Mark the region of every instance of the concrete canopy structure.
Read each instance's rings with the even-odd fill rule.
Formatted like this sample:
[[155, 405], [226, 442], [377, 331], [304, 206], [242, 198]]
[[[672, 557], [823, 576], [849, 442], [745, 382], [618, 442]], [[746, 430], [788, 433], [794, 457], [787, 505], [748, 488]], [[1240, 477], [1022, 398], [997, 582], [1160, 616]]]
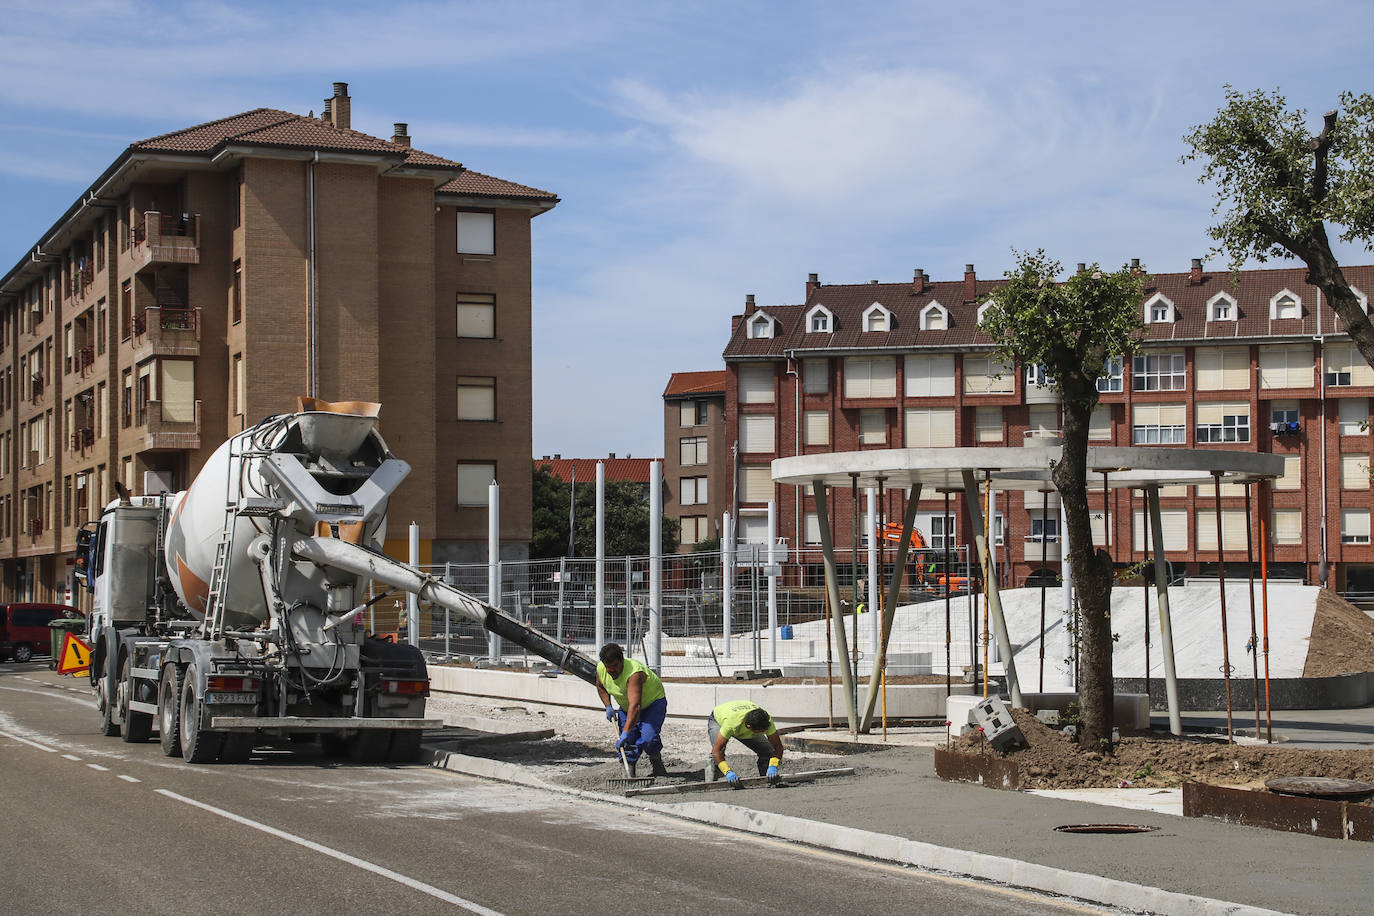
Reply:
[[[910, 491], [891, 583], [887, 591], [878, 660], [873, 668], [863, 714], [858, 713], [856, 672], [850, 667], [843, 626], [836, 631], [851, 732], [869, 729], [892, 624], [894, 606], [901, 583], [921, 490], [928, 487], [944, 491], [963, 490], [973, 521], [974, 538], [984, 571], [988, 608], [1004, 662], [1012, 705], [1021, 705], [1021, 692], [1013, 658], [1014, 654], [1001, 609], [997, 579], [986, 574], [990, 561], [979, 494], [992, 490], [1053, 490], [1050, 474], [1063, 452], [1058, 439], [1046, 439], [1041, 443], [1019, 448], [958, 448], [870, 450], [779, 458], [771, 462], [774, 484], [810, 486], [818, 511], [828, 594], [832, 607], [839, 607], [835, 552], [828, 524], [828, 490], [880, 487]], [[1161, 560], [1159, 492], [1161, 486], [1234, 483], [1245, 485], [1283, 475], [1283, 457], [1247, 452], [1130, 447], [1088, 447], [1087, 463], [1090, 474], [1102, 474], [1102, 487], [1146, 490], [1155, 540], [1154, 551], [1171, 726], [1176, 734], [1181, 728], [1165, 576]]]

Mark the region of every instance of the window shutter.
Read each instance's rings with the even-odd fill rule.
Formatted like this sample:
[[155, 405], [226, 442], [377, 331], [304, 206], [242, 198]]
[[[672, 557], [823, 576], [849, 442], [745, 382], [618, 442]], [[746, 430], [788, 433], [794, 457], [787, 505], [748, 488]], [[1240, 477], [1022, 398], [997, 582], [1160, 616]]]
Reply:
[[1195, 415], [1197, 425], [1214, 424], [1221, 424], [1222, 422], [1224, 408], [1222, 404], [1213, 402], [1214, 403], [1204, 403], [1196, 405], [1196, 411]]
[[814, 512], [808, 512], [805, 516], [805, 527], [804, 536], [806, 545], [819, 545], [821, 542], [821, 535], [818, 515]]
[[1351, 398], [1338, 401], [1339, 408], [1340, 435], [1366, 435], [1369, 431], [1364, 427], [1370, 422], [1370, 416], [1367, 398]]
[[681, 402], [679, 424], [682, 427], [690, 427], [696, 425], [696, 402], [691, 400]]
[[768, 465], [762, 466], [751, 466], [742, 468], [743, 486], [742, 500], [746, 502], [755, 503], [769, 502], [774, 496], [774, 488], [771, 477], [771, 470]]
[[1368, 543], [1370, 535], [1370, 515], [1368, 509], [1341, 509], [1341, 533], [1343, 541], [1349, 540], [1360, 543]]
[[1222, 388], [1233, 390], [1243, 390], [1249, 388], [1249, 374], [1250, 368], [1248, 348], [1226, 348], [1222, 351]]
[[[1160, 527], [1165, 551], [1186, 550], [1188, 546], [1187, 529], [1188, 511], [1183, 509], [1162, 509], [1160, 515]], [[1134, 549], [1138, 551], [1144, 550], [1144, 511], [1137, 508], [1134, 512], [1133, 538]], [[1149, 550], [1153, 550], [1154, 535], [1152, 527]]]
[[488, 486], [495, 479], [496, 468], [495, 464], [459, 464], [457, 470], [457, 504], [463, 506], [486, 506], [488, 502]]
[[909, 448], [934, 447], [952, 447], [955, 441], [954, 430], [954, 408], [908, 408], [905, 413], [905, 446]]
[[1058, 408], [1054, 405], [1036, 405], [1029, 408], [1029, 431], [1035, 433], [1050, 434], [1059, 432]]
[[1349, 354], [1348, 361], [1351, 367], [1352, 385], [1359, 386], [1365, 386], [1374, 385], [1374, 368], [1363, 357], [1352, 343], [1348, 348]]
[[[1244, 509], [1224, 509], [1221, 514], [1222, 524], [1223, 549], [1227, 551], [1237, 551], [1244, 550], [1246, 546], [1246, 537]], [[1199, 506], [1196, 514], [1197, 536], [1197, 549], [1201, 551], [1217, 551], [1216, 512], [1212, 506]]]
[[1300, 544], [1302, 539], [1302, 509], [1276, 509], [1273, 513], [1273, 536], [1275, 544]]
[[907, 397], [915, 397], [954, 396], [954, 358], [952, 354], [931, 356], [909, 355], [905, 357], [905, 376], [904, 389]]
[[[751, 544], [767, 545], [767, 517], [763, 515], [741, 515], [738, 521], [737, 540], [740, 545]], [[746, 549], [739, 552], [738, 556], [739, 560], [748, 560], [752, 552]]]
[[829, 391], [829, 360], [820, 358], [810, 358], [803, 360], [803, 389], [805, 394], [823, 394]]
[[739, 404], [768, 404], [774, 402], [774, 370], [772, 364], [749, 364], [739, 366]]
[[1195, 354], [1196, 386], [1198, 390], [1217, 390], [1223, 388], [1222, 377], [1222, 351], [1217, 348], [1197, 348]]
[[829, 435], [829, 415], [827, 411], [805, 411], [805, 445], [828, 445], [830, 440]]
[[165, 421], [179, 423], [193, 423], [195, 419], [195, 362], [188, 360], [163, 360], [161, 364], [162, 370], [162, 416]]
[[1032, 516], [1038, 519], [1047, 502], [1051, 519], [1056, 518], [1061, 502], [1057, 490], [1051, 489], [1047, 492], [1028, 490], [1024, 492], [1024, 504], [1026, 509], [1031, 512]]
[[1294, 490], [1299, 489], [1301, 481], [1301, 455], [1284, 455], [1284, 467], [1282, 476], [1274, 481], [1274, 490]]
[[740, 416], [740, 441], [741, 451], [745, 453], [771, 453], [775, 451], [774, 417], [770, 414], [748, 414]]
[[1112, 435], [1111, 412], [1110, 406], [1100, 405], [1095, 408], [1090, 416], [1088, 438], [1092, 440], [1110, 440]]
[[983, 407], [976, 407], [975, 419], [976, 433], [976, 440], [981, 443], [986, 442], [1001, 442], [1003, 437], [1002, 416], [1002, 407]]
[[860, 412], [860, 443], [866, 445], [883, 444], [887, 443], [886, 420], [886, 410], [864, 410]]
[[1093, 545], [1106, 546], [1106, 535], [1110, 522], [1109, 513], [1103, 510], [1092, 510], [1090, 516], [1092, 539]]
[[1369, 469], [1370, 465], [1370, 458], [1368, 454], [1355, 453], [1340, 455], [1341, 467], [1341, 485], [1343, 489], [1368, 489], [1370, 485]]
[[[873, 397], [896, 397], [896, 357], [853, 357], [845, 360], [845, 396], [858, 398]], [[852, 369], [854, 375], [852, 386], [850, 375]]]

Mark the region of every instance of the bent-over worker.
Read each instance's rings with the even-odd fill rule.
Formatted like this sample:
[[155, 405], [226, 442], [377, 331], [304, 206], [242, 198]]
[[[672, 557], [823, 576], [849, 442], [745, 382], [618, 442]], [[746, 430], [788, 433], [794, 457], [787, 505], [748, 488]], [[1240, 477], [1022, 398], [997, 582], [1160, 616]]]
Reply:
[[779, 768], [784, 749], [771, 716], [766, 710], [749, 701], [739, 700], [724, 702], [715, 707], [708, 720], [707, 727], [712, 744], [713, 780], [720, 778], [716, 773], [724, 776], [733, 788], [739, 788], [739, 775], [731, 767], [725, 757], [726, 745], [731, 738], [737, 739], [757, 755], [758, 776], [767, 776], [771, 784], [779, 780]]
[[626, 659], [619, 644], [609, 643], [600, 650], [597, 671], [597, 689], [609, 722], [618, 723], [621, 733], [617, 741], [617, 748], [623, 749], [630, 774], [634, 775], [636, 764], [642, 754], [648, 755], [654, 776], [665, 775], [667, 771], [662, 760], [661, 731], [667, 712], [666, 694], [660, 678], [644, 664], [633, 659]]

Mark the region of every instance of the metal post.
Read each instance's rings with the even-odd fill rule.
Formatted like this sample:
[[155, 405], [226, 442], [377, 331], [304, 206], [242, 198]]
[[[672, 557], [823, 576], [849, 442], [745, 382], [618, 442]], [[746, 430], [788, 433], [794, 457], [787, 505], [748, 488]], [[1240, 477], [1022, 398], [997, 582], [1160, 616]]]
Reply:
[[1167, 702], [1169, 713], [1171, 734], [1182, 735], [1182, 729], [1169, 600], [1158, 485], [1149, 485], [1147, 489], [1148, 510], [1152, 529], [1156, 593], [1161, 629], [1161, 645], [1165, 673]]
[[595, 546], [594, 603], [595, 651], [599, 652], [605, 641], [605, 514], [604, 510], [605, 478], [604, 462], [598, 461], [596, 465], [595, 482]]
[[945, 488], [943, 514], [941, 525], [944, 553], [943, 572], [945, 607], [945, 617], [946, 679], [947, 697], [952, 695], [952, 585], [953, 572], [951, 553], [952, 535], [949, 524], [950, 516], [950, 490]]
[[811, 483], [817, 513], [825, 571], [827, 596], [836, 615], [835, 638], [837, 653], [840, 658], [842, 689], [845, 699], [850, 732], [857, 733], [858, 721], [854, 690], [854, 673], [848, 662], [848, 647], [843, 625], [843, 618], [840, 614], [839, 586], [833, 540], [831, 535], [827, 502], [827, 491], [823, 480], [817, 479]]
[[[878, 695], [878, 688], [885, 687], [885, 663], [903, 572], [915, 522], [916, 511], [921, 487], [920, 483], [914, 483], [912, 492], [903, 521], [902, 538], [899, 544], [893, 573], [885, 599], [880, 604], [882, 611], [882, 629], [881, 640], [876, 651], [860, 726], [860, 730], [866, 732], [870, 731], [874, 706]], [[870, 608], [870, 614], [879, 613], [874, 608]]]
[[[499, 486], [493, 481], [489, 486], [488, 570], [488, 604], [498, 609], [501, 605], [501, 584], [499, 560], [499, 515]], [[491, 632], [488, 636], [488, 661], [494, 664], [501, 658], [500, 637]]]
[[632, 645], [634, 639], [632, 609], [632, 559], [629, 555], [625, 557], [624, 584], [625, 651], [627, 656], [633, 656]]
[[1263, 620], [1263, 648], [1265, 667], [1265, 700], [1267, 741], [1272, 744], [1272, 716], [1270, 688], [1267, 558], [1269, 543], [1267, 525], [1269, 517], [1269, 502], [1267, 489], [1269, 481], [1260, 482], [1260, 525], [1261, 589]]
[[1221, 472], [1213, 471], [1216, 525], [1220, 610], [1221, 615], [1223, 662], [1222, 671], [1226, 697], [1227, 717], [1227, 735], [1229, 743], [1234, 743], [1232, 711], [1231, 682], [1231, 666], [1229, 662], [1229, 644], [1225, 587], [1223, 530], [1220, 489]]
[[850, 699], [851, 706], [857, 709], [858, 669], [859, 656], [858, 623], [859, 587], [858, 566], [860, 539], [860, 514], [858, 480], [858, 472], [851, 472], [852, 543], [851, 548], [851, 567], [852, 601], [850, 606], [851, 634], [850, 649], [852, 656], [846, 663], [852, 665], [853, 677], [850, 682], [853, 695]]
[[1248, 583], [1249, 591], [1249, 603], [1251, 630], [1250, 639], [1248, 644], [1252, 662], [1252, 681], [1256, 723], [1256, 738], [1258, 738], [1260, 729], [1259, 679], [1258, 674], [1258, 640], [1255, 595], [1253, 539], [1251, 529], [1251, 482], [1246, 482], [1245, 487], [1245, 497]]
[[1013, 706], [1019, 707], [1023, 705], [1012, 649], [1000, 599], [1000, 592], [994, 577], [986, 573], [989, 556], [986, 536], [982, 533], [984, 524], [981, 508], [978, 504], [978, 485], [972, 470], [963, 470], [963, 476], [965, 493], [972, 519], [978, 549], [984, 565], [986, 598], [1000, 650], [1003, 656], [1008, 688]]
[[[452, 657], [451, 648], [451, 609], [445, 606], [445, 658], [448, 659]], [[452, 585], [452, 568], [451, 563], [445, 562], [445, 583]]]
[[656, 672], [662, 669], [662, 542], [662, 461], [651, 461], [650, 472], [650, 498], [649, 597], [648, 619], [649, 633], [649, 658], [647, 662]]
[[[1151, 642], [1151, 636], [1149, 616], [1149, 583], [1142, 574], [1144, 617], [1144, 669], [1145, 691], [1147, 695], [1147, 703], [1151, 688], [1150, 652]], [[1143, 559], [1148, 559], [1150, 542], [1149, 537], [1150, 528], [1148, 511], [1142, 513], [1143, 528], [1142, 547]], [[1142, 497], [1147, 495], [1142, 489]]]
[[[1041, 532], [1042, 554], [1040, 601], [1039, 675], [1039, 691], [1044, 693], [1044, 669], [1045, 647], [1047, 582], [1048, 508], [1049, 490], [1042, 490], [1042, 528]], [[1063, 552], [1061, 543], [1061, 557]]]
[[723, 528], [721, 564], [722, 574], [722, 602], [724, 655], [728, 658], [732, 656], [732, 616], [734, 581], [734, 558], [735, 554], [734, 533], [731, 513], [726, 511], [723, 515]]
[[[419, 623], [418, 596], [412, 592], [407, 595], [407, 617], [408, 643], [412, 646], [419, 647]], [[412, 567], [418, 567], [420, 562], [419, 541], [419, 527], [417, 523], [411, 521], [408, 531], [409, 562]]]
[[870, 654], [876, 657], [878, 649], [879, 627], [878, 623], [879, 595], [878, 553], [877, 500], [876, 489], [872, 487], [866, 488], [867, 518], [866, 531], [868, 538], [867, 565], [867, 609], [870, 615]]
[[777, 553], [777, 526], [776, 503], [773, 499], [767, 502], [767, 527], [768, 531], [767, 562], [769, 569], [765, 570], [767, 581], [768, 624], [769, 630], [770, 664], [777, 664], [778, 638], [777, 578], [772, 569], [778, 562]]
[[566, 577], [566, 557], [560, 557], [559, 564], [557, 599], [557, 619], [556, 628], [557, 640], [561, 642], [567, 641], [564, 626], [564, 597]]

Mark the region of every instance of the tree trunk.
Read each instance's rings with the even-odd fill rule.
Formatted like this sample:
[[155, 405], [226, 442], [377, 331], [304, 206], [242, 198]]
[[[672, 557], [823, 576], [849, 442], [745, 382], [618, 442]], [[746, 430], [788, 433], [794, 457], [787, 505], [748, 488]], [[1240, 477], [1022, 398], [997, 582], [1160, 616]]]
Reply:
[[1079, 741], [1085, 748], [1110, 752], [1113, 723], [1112, 641], [1110, 607], [1113, 572], [1111, 560], [1106, 551], [1095, 551], [1092, 541], [1091, 522], [1087, 499], [1087, 474], [1086, 457], [1089, 420], [1095, 396], [1064, 390], [1063, 456], [1052, 472], [1052, 478], [1063, 502], [1074, 582], [1081, 614], [1078, 638], [1080, 642], [1079, 703], [1082, 719]]
[[1374, 327], [1361, 305], [1360, 301], [1351, 290], [1336, 259], [1330, 249], [1328, 238], [1323, 226], [1319, 225], [1294, 254], [1298, 255], [1308, 267], [1307, 281], [1322, 291], [1332, 309], [1341, 319], [1345, 329], [1367, 362], [1374, 366]]

